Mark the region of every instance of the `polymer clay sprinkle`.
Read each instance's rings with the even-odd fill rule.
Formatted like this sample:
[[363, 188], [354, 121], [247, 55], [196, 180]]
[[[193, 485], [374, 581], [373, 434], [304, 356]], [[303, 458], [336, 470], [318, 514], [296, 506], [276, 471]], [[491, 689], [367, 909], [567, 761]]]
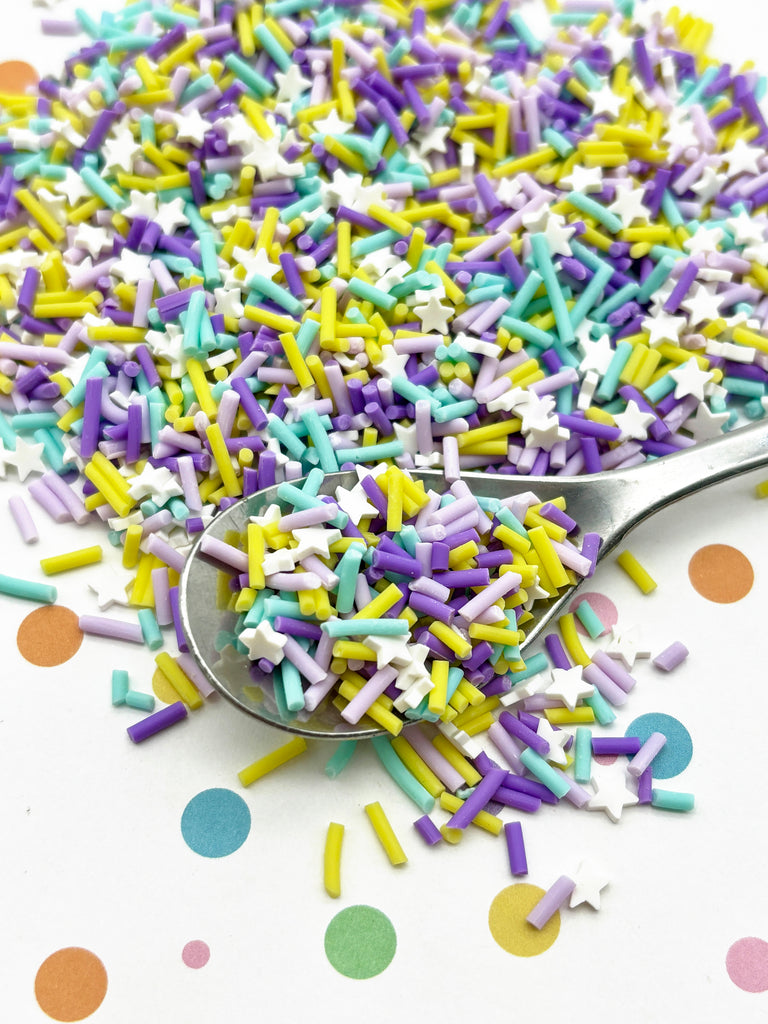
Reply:
[[[217, 512], [241, 496], [278, 483], [292, 512], [251, 525], [245, 546], [211, 549], [236, 575], [240, 652], [275, 676], [274, 700], [289, 716], [312, 711], [330, 695], [350, 725], [367, 716], [395, 736], [375, 748], [420, 808], [465, 789], [448, 813], [477, 823], [489, 801], [533, 814], [542, 804], [583, 798], [561, 765], [562, 714], [590, 711], [599, 725], [610, 725], [635, 680], [578, 638], [573, 617], [563, 621], [557, 668], [579, 666], [594, 692], [573, 709], [541, 691], [546, 655], [519, 655], [532, 603], [593, 569], [600, 538], [573, 540], [577, 526], [558, 505], [477, 507], [461, 477], [475, 468], [518, 478], [602, 472], [660, 457], [764, 415], [768, 366], [765, 125], [757, 103], [758, 76], [709, 62], [706, 24], [675, 11], [641, 19], [619, 0], [552, 14], [552, 35], [538, 40], [509, 3], [466, 6], [210, 2], [171, 12], [171, 4], [134, 4], [86, 25], [90, 43], [27, 97], [0, 97], [0, 476], [14, 470], [37, 505], [55, 522], [102, 522], [132, 578], [126, 599], [139, 624], [81, 615], [83, 631], [158, 647], [165, 635], [182, 653], [154, 659], [181, 699], [128, 731], [137, 742], [200, 707], [212, 689], [186, 653], [179, 624], [177, 579], [191, 542]], [[317, 496], [317, 473], [363, 469], [356, 491], [327, 502]], [[408, 470], [442, 466], [453, 488], [428, 500], [408, 483]], [[239, 773], [246, 786], [305, 749], [294, 740]], [[1, 592], [43, 603], [56, 601], [55, 587], [1, 577]], [[588, 783], [592, 736], [576, 729], [577, 783]], [[476, 736], [485, 731], [510, 771], [481, 760]], [[637, 783], [653, 806], [667, 805], [644, 772]], [[327, 765], [337, 775], [355, 748], [347, 743]], [[113, 678], [113, 702], [130, 703], [121, 677]], [[653, 581], [633, 562], [630, 575], [643, 590]], [[582, 608], [589, 639], [599, 644], [598, 624]], [[456, 843], [463, 830], [446, 824], [437, 834]], [[19, 530], [33, 537], [17, 505]]]

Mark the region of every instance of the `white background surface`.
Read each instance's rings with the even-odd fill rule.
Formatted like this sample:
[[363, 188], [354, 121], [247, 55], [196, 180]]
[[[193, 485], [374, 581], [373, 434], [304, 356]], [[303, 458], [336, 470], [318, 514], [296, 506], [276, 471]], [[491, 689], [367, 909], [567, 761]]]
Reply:
[[[609, 559], [588, 587], [608, 595], [619, 609], [621, 625], [639, 624], [655, 654], [678, 638], [692, 651], [688, 661], [670, 676], [640, 664], [636, 689], [609, 732], [621, 734], [632, 719], [649, 710], [679, 717], [693, 737], [694, 759], [683, 774], [660, 785], [696, 793], [697, 809], [687, 816], [630, 807], [619, 824], [564, 804], [523, 819], [531, 882], [544, 888], [586, 859], [604, 863], [611, 877], [599, 914], [588, 907], [563, 912], [560, 936], [545, 954], [525, 960], [505, 953], [488, 932], [488, 910], [493, 897], [511, 882], [502, 839], [471, 829], [458, 847], [426, 848], [411, 826], [418, 813], [384, 773], [371, 750], [359, 748], [346, 772], [331, 782], [322, 770], [332, 748], [322, 745], [244, 791], [235, 773], [287, 739], [218, 701], [191, 715], [185, 723], [138, 747], [128, 741], [124, 728], [142, 714], [109, 706], [110, 669], [126, 667], [138, 689], [150, 691], [154, 657], [148, 650], [87, 637], [75, 658], [59, 668], [36, 668], [20, 659], [15, 630], [33, 606], [0, 596], [0, 631], [6, 656], [0, 684], [0, 814], [2, 829], [0, 1018], [19, 1024], [48, 1020], [33, 998], [34, 973], [47, 955], [64, 946], [85, 946], [104, 960], [110, 988], [93, 1022], [271, 1022], [329, 1016], [340, 1022], [478, 1018], [490, 1024], [512, 1020], [750, 1022], [768, 1018], [768, 994], [747, 994], [730, 982], [724, 966], [729, 945], [743, 936], [768, 937], [764, 800], [766, 693], [764, 647], [768, 552], [765, 542], [768, 505], [754, 498], [754, 486], [766, 470], [690, 499], [635, 532], [628, 545], [659, 582], [657, 592], [644, 598]], [[369, 981], [350, 981], [333, 970], [323, 952], [323, 933], [336, 911], [361, 902], [386, 912], [397, 931], [398, 947], [392, 966]], [[252, 829], [244, 845], [229, 857], [208, 860], [193, 853], [182, 840], [179, 818], [190, 797], [217, 785], [242, 793], [251, 809]], [[40, 579], [39, 558], [96, 542], [117, 560], [102, 531], [55, 526], [30, 502], [43, 536], [33, 548], [18, 543], [6, 498], [25, 490], [10, 478], [0, 485], [0, 536], [6, 539], [2, 572]], [[755, 569], [752, 593], [735, 605], [714, 605], [695, 594], [686, 569], [693, 552], [708, 543], [729, 543], [745, 552]], [[719, 26], [712, 52], [732, 60], [761, 55], [768, 22], [749, 0], [701, 1], [695, 10]], [[74, 9], [63, 2], [48, 11], [23, 2], [0, 34], [0, 59], [25, 58], [44, 71], [71, 42], [33, 37], [40, 15], [62, 16]], [[331, 901], [322, 890], [322, 847], [330, 820], [345, 823], [341, 900]], [[390, 867], [368, 824], [362, 806], [380, 799], [410, 859], [401, 869]], [[56, 578], [61, 603], [81, 614], [99, 614], [87, 581], [102, 570], [95, 566]], [[195, 937], [211, 946], [211, 961], [198, 972], [183, 966], [180, 950]]]

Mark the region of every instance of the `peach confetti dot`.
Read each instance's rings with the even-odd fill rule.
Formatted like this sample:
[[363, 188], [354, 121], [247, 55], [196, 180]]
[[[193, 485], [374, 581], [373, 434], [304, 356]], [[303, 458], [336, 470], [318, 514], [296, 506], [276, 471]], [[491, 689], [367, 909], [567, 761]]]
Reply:
[[17, 646], [23, 658], [32, 664], [43, 667], [51, 667], [60, 665], [69, 660], [78, 652], [82, 642], [83, 634], [79, 627], [77, 614], [67, 608], [56, 604], [39, 608], [27, 615], [20, 624], [17, 634]]
[[0, 92], [15, 95], [24, 95], [30, 87], [36, 85], [39, 80], [39, 75], [35, 68], [26, 62], [19, 60], [0, 61]]
[[36, 974], [34, 988], [37, 1001], [43, 1011], [54, 1020], [69, 1022], [82, 1020], [96, 1011], [104, 999], [107, 989], [107, 973], [101, 960], [93, 953], [86, 949], [78, 947], [66, 947], [51, 954], [40, 966]]
[[695, 590], [705, 599], [718, 603], [733, 603], [742, 599], [749, 593], [754, 581], [754, 572], [751, 563], [743, 553], [734, 547], [723, 544], [711, 544], [703, 547], [696, 552], [690, 560], [688, 568], [689, 578]]

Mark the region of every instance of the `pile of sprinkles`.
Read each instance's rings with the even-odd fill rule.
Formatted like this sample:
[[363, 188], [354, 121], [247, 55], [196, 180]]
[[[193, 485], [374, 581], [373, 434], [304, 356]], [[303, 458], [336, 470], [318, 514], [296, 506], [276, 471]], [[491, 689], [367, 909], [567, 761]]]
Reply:
[[[56, 523], [102, 521], [132, 578], [103, 601], [136, 610], [136, 624], [106, 615], [80, 615], [81, 630], [147, 645], [180, 699], [128, 729], [137, 742], [184, 718], [211, 690], [185, 649], [178, 616], [178, 581], [188, 550], [213, 516], [240, 498], [276, 484], [306, 498], [318, 476], [354, 468], [384, 527], [371, 549], [368, 631], [401, 628], [402, 603], [417, 595], [416, 619], [455, 598], [434, 575], [488, 570], [497, 549], [469, 536], [459, 558], [442, 551], [435, 527], [472, 495], [461, 474], [475, 470], [525, 477], [603, 472], [667, 455], [764, 415], [768, 374], [767, 126], [759, 106], [766, 84], [750, 67], [735, 69], [708, 56], [709, 24], [649, 0], [549, 0], [551, 32], [537, 36], [518, 2], [251, 0], [134, 1], [96, 21], [80, 10], [73, 24], [46, 19], [49, 31], [82, 30], [89, 42], [30, 95], [0, 95], [0, 475], [14, 468], [35, 507]], [[468, 628], [472, 643], [445, 621], [418, 634], [434, 660], [408, 710], [428, 720], [399, 736], [372, 740], [385, 767], [424, 812], [415, 825], [426, 842], [455, 841], [471, 821], [500, 834], [495, 805], [528, 811], [562, 799], [618, 817], [634, 802], [690, 811], [692, 797], [652, 788], [652, 763], [664, 739], [592, 738], [588, 723], [610, 724], [635, 682], [620, 658], [582, 647], [571, 614], [546, 641], [546, 651], [524, 661], [515, 650], [521, 597], [502, 585]], [[270, 557], [299, 543], [272, 521], [253, 524], [243, 584], [232, 599], [244, 618], [239, 641], [274, 666], [279, 644], [250, 609], [282, 600], [294, 665], [309, 643], [347, 643], [339, 629], [361, 593], [346, 581], [346, 611], [337, 608], [342, 563], [354, 561], [354, 531], [311, 513], [293, 525], [334, 534], [335, 550], [310, 551], [316, 579], [337, 582], [298, 588], [306, 605], [265, 593], [264, 532], [276, 539]], [[475, 502], [474, 514], [505, 528], [509, 544], [550, 551], [554, 527], [565, 579], [584, 552], [568, 548], [562, 508], [513, 524]], [[450, 487], [422, 522], [408, 471], [442, 467]], [[46, 604], [57, 600], [54, 585], [0, 576], [0, 592]], [[529, 919], [540, 929], [578, 886], [561, 877]], [[245, 786], [302, 751], [296, 739], [239, 773]], [[100, 561], [99, 545], [41, 561], [44, 576]], [[153, 702], [116, 669], [112, 702], [151, 712]], [[337, 896], [342, 827], [332, 822], [326, 854], [326, 889]], [[365, 809], [393, 864], [403, 855], [380, 804]], [[594, 782], [591, 754], [631, 757], [623, 777]], [[527, 871], [519, 822], [504, 826], [513, 874]], [[364, 685], [359, 645], [345, 660], [345, 703]], [[38, 539], [29, 504], [17, 496], [10, 507], [25, 543]], [[541, 556], [518, 585], [551, 594]], [[405, 593], [400, 578], [409, 558], [430, 581]], [[657, 657], [663, 671], [677, 666], [688, 652], [679, 642]], [[510, 770], [498, 766], [474, 739], [485, 730]], [[484, 651], [473, 680], [449, 662], [474, 656]], [[581, 620], [594, 641], [605, 631], [586, 605]], [[439, 830], [428, 816], [437, 798], [452, 817]], [[339, 773], [354, 746], [341, 743], [327, 770]], [[652, 590], [639, 563], [624, 559], [637, 584]], [[294, 517], [323, 503], [295, 501]], [[180, 654], [158, 651], [172, 634]]]

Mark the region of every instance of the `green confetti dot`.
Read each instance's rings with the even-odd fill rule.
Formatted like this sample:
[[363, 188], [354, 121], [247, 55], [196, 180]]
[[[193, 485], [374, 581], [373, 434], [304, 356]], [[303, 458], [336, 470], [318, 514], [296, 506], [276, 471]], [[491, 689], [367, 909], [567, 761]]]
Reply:
[[340, 974], [353, 979], [366, 979], [379, 974], [387, 968], [393, 959], [396, 948], [396, 934], [392, 923], [384, 913], [368, 905], [355, 905], [342, 910], [330, 922], [325, 933], [325, 952], [331, 964]]

